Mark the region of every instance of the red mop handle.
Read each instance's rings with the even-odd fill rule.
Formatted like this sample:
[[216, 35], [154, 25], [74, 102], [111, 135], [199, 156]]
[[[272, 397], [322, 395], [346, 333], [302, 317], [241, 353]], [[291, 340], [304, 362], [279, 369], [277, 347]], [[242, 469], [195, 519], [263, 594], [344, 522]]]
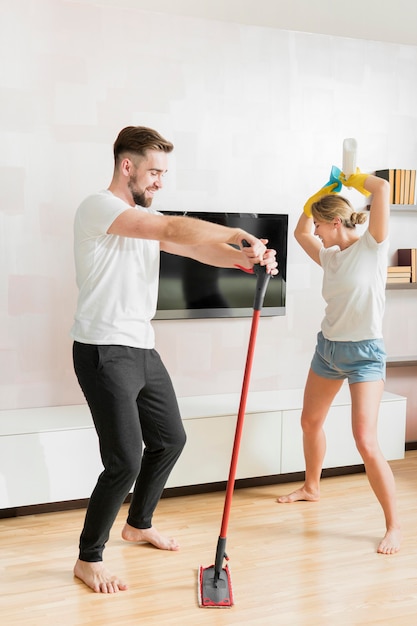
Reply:
[[[255, 342], [261, 310], [263, 305], [263, 302], [270, 276], [266, 271], [266, 267], [256, 264], [252, 267], [257, 278], [254, 300], [252, 321], [244, 375], [236, 427], [234, 442], [225, 499], [223, 515], [220, 533], [220, 539], [226, 538], [228, 524], [235, 481], [238, 458], [245, 414], [246, 405], [255, 346]], [[248, 241], [242, 239], [242, 246], [249, 247]]]
[[253, 316], [244, 376], [238, 414], [230, 468], [223, 513], [220, 535], [221, 539], [226, 537], [230, 513], [235, 481], [237, 465], [244, 420], [247, 398], [249, 387], [250, 378], [255, 346], [255, 342], [260, 314], [260, 310], [254, 310]]

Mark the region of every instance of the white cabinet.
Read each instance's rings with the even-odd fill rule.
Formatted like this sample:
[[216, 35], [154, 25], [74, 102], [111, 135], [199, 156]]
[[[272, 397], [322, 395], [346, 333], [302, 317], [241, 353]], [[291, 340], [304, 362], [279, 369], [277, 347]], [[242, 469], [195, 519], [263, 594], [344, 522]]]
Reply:
[[[10, 508], [88, 498], [102, 469], [96, 435], [87, 405], [0, 411], [0, 509]], [[247, 401], [236, 478], [254, 478], [303, 471], [304, 467], [300, 421], [303, 389], [271, 392], [250, 392]], [[221, 482], [228, 478], [240, 398], [238, 394], [217, 395], [180, 398], [179, 403], [188, 440], [185, 448], [167, 483], [167, 488]], [[330, 410], [325, 426], [328, 444], [324, 467], [328, 468], [362, 464], [352, 437], [350, 422], [350, 399], [347, 387], [343, 387]], [[385, 392], [381, 404], [379, 422], [379, 437], [382, 450], [388, 460], [404, 458], [406, 398]]]
[[[303, 393], [302, 389], [269, 392], [251, 392], [248, 398], [237, 471], [237, 478], [257, 477], [298, 472], [305, 470], [302, 442], [302, 434], [300, 422]], [[167, 487], [227, 480], [230, 463], [239, 397], [233, 393], [225, 395], [182, 398], [179, 402], [188, 439], [187, 445], [174, 470]], [[323, 468], [335, 468], [362, 464], [362, 460], [356, 448], [351, 429], [351, 412], [349, 388], [345, 384], [334, 400], [325, 423], [327, 447]], [[388, 460], [403, 458], [405, 447], [405, 432], [406, 398], [385, 391], [380, 407], [378, 429], [379, 440], [383, 453]]]
[[[206, 483], [224, 481], [228, 479], [237, 419], [236, 415], [216, 416], [193, 419], [184, 419], [184, 425], [187, 435], [187, 444], [168, 481], [167, 487], [202, 484]], [[281, 412], [247, 414], [245, 418], [238, 459], [236, 479], [279, 474], [281, 466], [280, 457], [281, 422]]]

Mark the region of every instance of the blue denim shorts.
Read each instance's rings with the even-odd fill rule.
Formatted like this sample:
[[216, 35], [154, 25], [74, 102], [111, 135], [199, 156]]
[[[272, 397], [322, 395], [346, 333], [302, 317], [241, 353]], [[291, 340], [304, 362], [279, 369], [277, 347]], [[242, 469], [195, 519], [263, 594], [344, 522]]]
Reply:
[[383, 339], [374, 339], [359, 341], [333, 341], [326, 339], [320, 331], [317, 336], [317, 346], [311, 364], [311, 369], [319, 376], [330, 379], [348, 379], [349, 384], [353, 383], [385, 380], [386, 370], [386, 354]]

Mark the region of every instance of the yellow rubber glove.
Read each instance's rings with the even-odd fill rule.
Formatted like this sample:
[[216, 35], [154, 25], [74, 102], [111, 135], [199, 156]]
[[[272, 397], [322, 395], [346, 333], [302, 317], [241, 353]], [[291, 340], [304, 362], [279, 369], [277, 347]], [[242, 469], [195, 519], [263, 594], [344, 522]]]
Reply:
[[312, 213], [311, 208], [313, 204], [322, 198], [322, 197], [331, 193], [335, 193], [336, 188], [340, 185], [335, 181], [333, 184], [328, 184], [322, 188], [312, 196], [308, 199], [304, 206], [303, 210], [307, 217], [312, 218]]
[[369, 174], [364, 174], [360, 172], [359, 168], [357, 168], [355, 173], [349, 176], [348, 180], [342, 171], [340, 178], [340, 182], [347, 187], [354, 188], [366, 197], [372, 194], [364, 188], [364, 183]]

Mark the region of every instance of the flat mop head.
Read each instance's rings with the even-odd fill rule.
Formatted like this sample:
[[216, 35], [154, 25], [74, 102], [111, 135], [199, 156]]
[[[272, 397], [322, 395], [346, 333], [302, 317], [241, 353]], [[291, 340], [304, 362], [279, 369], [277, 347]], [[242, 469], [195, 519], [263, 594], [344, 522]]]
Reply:
[[218, 579], [215, 575], [215, 566], [205, 567], [200, 566], [199, 571], [199, 583], [198, 587], [199, 605], [204, 608], [230, 608], [233, 604], [233, 595], [229, 568], [227, 564], [221, 571]]

